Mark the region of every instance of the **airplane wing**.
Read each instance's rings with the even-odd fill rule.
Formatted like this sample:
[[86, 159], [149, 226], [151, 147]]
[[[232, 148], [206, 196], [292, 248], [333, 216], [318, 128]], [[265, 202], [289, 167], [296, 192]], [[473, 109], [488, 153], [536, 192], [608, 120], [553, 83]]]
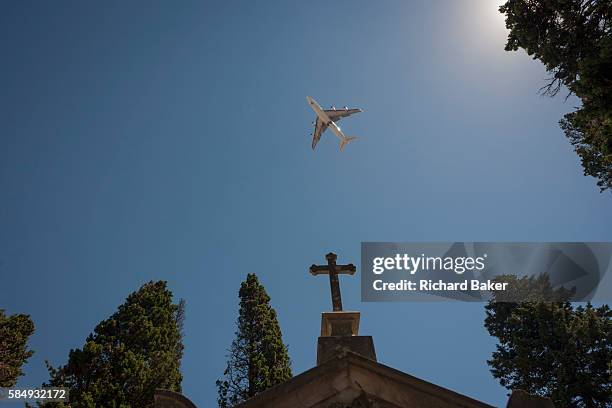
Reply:
[[312, 145], [312, 149], [314, 150], [316, 145], [320, 139], [324, 131], [327, 129], [328, 126], [325, 122], [324, 124], [318, 116], [316, 120], [315, 129], [313, 134]]
[[332, 121], [336, 122], [338, 121], [342, 118], [347, 117], [353, 114], [358, 113], [363, 111], [360, 109], [339, 109], [335, 110], [331, 109], [329, 110], [324, 110], [324, 111]]

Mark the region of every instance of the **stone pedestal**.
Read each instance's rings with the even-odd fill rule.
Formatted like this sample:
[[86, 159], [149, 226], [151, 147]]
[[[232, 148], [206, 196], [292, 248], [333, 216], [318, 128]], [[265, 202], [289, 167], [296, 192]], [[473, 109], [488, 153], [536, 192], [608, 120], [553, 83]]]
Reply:
[[359, 355], [373, 361], [377, 361], [374, 346], [373, 340], [371, 336], [331, 336], [329, 337], [319, 337], [317, 347], [317, 366], [335, 358], [340, 358], [346, 356], [347, 352], [351, 352]]
[[321, 335], [318, 339], [317, 350], [317, 365], [320, 365], [336, 357], [340, 357], [349, 352], [355, 353], [370, 360], [376, 361], [376, 356], [373, 341], [371, 336], [358, 336], [359, 331], [360, 313], [352, 311], [336, 311], [322, 313], [321, 326]]
[[360, 317], [360, 312], [342, 311], [336, 311], [334, 312], [323, 312], [321, 322], [321, 337], [336, 336], [358, 336]]

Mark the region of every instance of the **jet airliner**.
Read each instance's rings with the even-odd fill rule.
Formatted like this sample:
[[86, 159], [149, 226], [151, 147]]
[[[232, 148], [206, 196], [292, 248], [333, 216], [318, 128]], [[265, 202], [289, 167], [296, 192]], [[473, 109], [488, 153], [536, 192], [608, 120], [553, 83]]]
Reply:
[[315, 126], [312, 142], [312, 149], [314, 150], [324, 131], [329, 127], [340, 140], [340, 150], [342, 151], [346, 144], [357, 138], [353, 136], [346, 136], [341, 130], [336, 123], [343, 118], [347, 117], [355, 113], [363, 112], [361, 109], [350, 109], [346, 106], [342, 109], [337, 109], [333, 106], [328, 110], [323, 110], [319, 104], [314, 99], [308, 96], [306, 98], [310, 106], [317, 115], [316, 122], [312, 122]]

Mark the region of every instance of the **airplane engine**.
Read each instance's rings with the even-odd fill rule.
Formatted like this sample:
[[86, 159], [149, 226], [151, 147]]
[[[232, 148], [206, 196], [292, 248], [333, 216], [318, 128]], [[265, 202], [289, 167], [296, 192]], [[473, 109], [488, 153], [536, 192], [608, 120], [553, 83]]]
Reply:
[[348, 107], [346, 106], [344, 106], [344, 110], [348, 110]]
[[336, 107], [335, 106], [331, 106], [331, 109], [335, 111], [336, 109]]

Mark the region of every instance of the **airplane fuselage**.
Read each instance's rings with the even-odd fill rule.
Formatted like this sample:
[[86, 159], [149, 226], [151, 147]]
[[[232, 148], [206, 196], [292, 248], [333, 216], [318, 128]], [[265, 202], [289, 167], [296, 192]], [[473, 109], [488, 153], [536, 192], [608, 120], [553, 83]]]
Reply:
[[341, 140], [346, 139], [346, 137], [341, 130], [334, 121], [333, 122], [317, 102], [312, 98], [308, 96], [307, 99], [311, 107], [316, 114], [322, 122], [326, 124]]

